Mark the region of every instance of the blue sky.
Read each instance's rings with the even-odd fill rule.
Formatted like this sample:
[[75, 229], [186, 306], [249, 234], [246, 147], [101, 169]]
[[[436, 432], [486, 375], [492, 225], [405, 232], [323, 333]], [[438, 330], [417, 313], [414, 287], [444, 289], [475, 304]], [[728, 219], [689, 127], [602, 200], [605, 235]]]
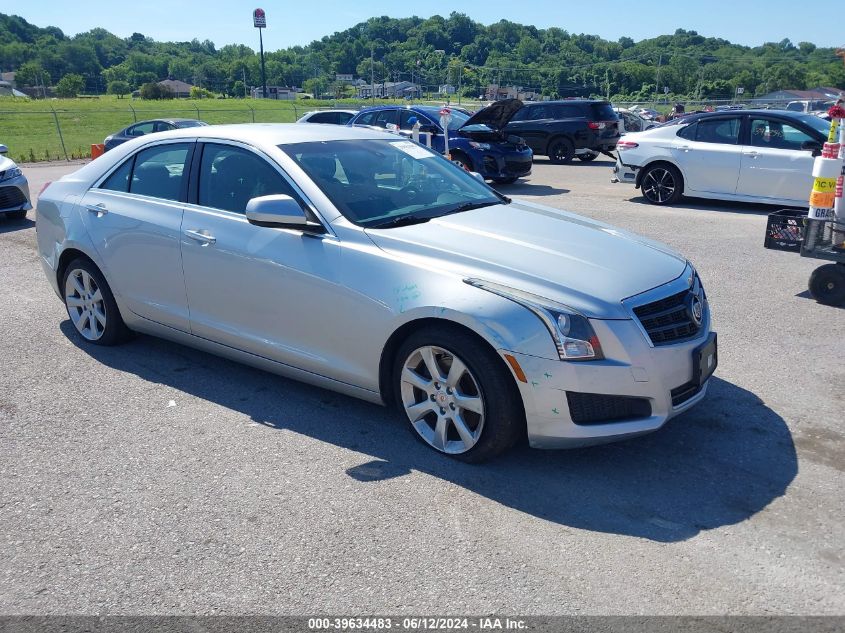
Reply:
[[259, 6], [267, 12], [268, 27], [264, 33], [265, 49], [271, 50], [304, 44], [349, 27], [372, 16], [386, 15], [396, 17], [444, 15], [456, 9], [485, 25], [504, 19], [545, 28], [556, 25], [573, 33], [589, 33], [613, 40], [626, 35], [638, 40], [672, 32], [677, 28], [695, 30], [706, 36], [722, 37], [736, 43], [753, 46], [768, 41], [811, 41], [820, 46], [845, 46], [842, 14], [826, 19], [824, 7], [836, 6], [836, 2], [802, 4], [793, 0], [682, 0], [674, 3], [644, 0], [606, 0], [596, 1], [537, 0], [501, 2], [478, 0], [411, 2], [360, 0], [306, 2], [302, 1], [256, 0], [250, 3], [228, 0], [137, 0], [130, 4], [117, 0], [26, 0], [22, 2], [0, 2], [0, 12], [16, 14], [39, 26], [57, 26], [70, 35], [100, 26], [122, 37], [137, 31], [161, 41], [200, 39], [211, 39], [218, 47], [231, 43], [243, 43], [257, 49], [257, 35], [251, 23], [252, 9]]

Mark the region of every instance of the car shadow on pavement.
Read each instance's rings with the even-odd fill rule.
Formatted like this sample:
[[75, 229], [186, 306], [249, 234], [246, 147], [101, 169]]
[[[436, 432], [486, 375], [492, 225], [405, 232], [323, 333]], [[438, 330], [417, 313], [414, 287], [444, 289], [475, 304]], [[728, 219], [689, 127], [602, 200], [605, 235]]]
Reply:
[[[610, 169], [614, 166], [617, 160], [604, 156], [600, 156], [592, 161], [585, 161], [575, 158], [568, 164], [562, 164], [558, 165], [563, 171], [569, 167], [581, 166], [582, 167], [596, 167]], [[541, 156], [535, 156], [534, 161], [535, 164], [555, 165], [547, 157]]]
[[701, 198], [683, 197], [680, 202], [667, 206], [655, 206], [642, 196], [637, 196], [629, 199], [631, 203], [639, 204], [656, 209], [670, 209], [677, 208], [697, 210], [731, 212], [749, 215], [761, 215], [766, 216], [782, 208], [796, 208], [794, 207], [781, 207], [774, 205], [766, 205], [754, 203], [716, 200]]
[[469, 466], [436, 453], [412, 437], [398, 412], [251, 368], [182, 346], [142, 335], [120, 347], [99, 347], [83, 342], [67, 319], [60, 329], [81, 350], [106, 366], [167, 386], [240, 413], [271, 429], [284, 429], [366, 455], [357, 466], [345, 469], [349, 477], [364, 485], [417, 471], [433, 475], [515, 510], [571, 528], [638, 537], [660, 542], [682, 541], [705, 531], [746, 521], [785, 493], [798, 471], [796, 449], [785, 421], [751, 392], [718, 378], [712, 378], [708, 395], [702, 404], [650, 435], [610, 445], [566, 451], [539, 451], [521, 444], [493, 462]]
[[494, 189], [504, 194], [521, 195], [521, 194], [533, 196], [567, 194], [572, 190], [547, 185], [533, 184], [524, 180], [520, 180], [512, 184], [495, 183], [492, 185]]
[[17, 219], [12, 219], [0, 217], [0, 234], [10, 233], [10, 232], [23, 230], [35, 227], [35, 221], [29, 218]]

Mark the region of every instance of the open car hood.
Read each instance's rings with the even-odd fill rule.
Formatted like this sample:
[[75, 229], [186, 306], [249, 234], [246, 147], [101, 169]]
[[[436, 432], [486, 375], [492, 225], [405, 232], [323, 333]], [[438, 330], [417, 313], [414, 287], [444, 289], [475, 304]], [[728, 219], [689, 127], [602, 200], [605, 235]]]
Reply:
[[480, 125], [485, 125], [494, 130], [499, 131], [503, 129], [523, 106], [523, 102], [518, 99], [505, 99], [507, 100], [498, 101], [483, 109], [477, 112], [468, 119], [460, 129], [463, 130], [469, 126]]

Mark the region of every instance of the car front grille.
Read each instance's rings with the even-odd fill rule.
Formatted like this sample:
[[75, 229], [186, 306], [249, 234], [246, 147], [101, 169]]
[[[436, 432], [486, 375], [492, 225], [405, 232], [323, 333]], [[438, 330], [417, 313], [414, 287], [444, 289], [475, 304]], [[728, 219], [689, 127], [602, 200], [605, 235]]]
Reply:
[[[654, 346], [659, 346], [682, 342], [696, 337], [701, 329], [706, 307], [706, 296], [696, 273], [692, 286], [688, 289], [650, 303], [633, 308], [633, 311]], [[702, 316], [699, 322], [694, 321], [692, 305], [696, 298], [700, 301]]]
[[572, 421], [576, 424], [585, 425], [646, 418], [651, 416], [652, 411], [650, 401], [644, 398], [575, 392], [566, 392], [569, 410]]
[[0, 209], [15, 208], [22, 206], [27, 201], [21, 190], [17, 187], [8, 186], [6, 187], [0, 187]]
[[509, 160], [505, 162], [506, 173], [507, 172], [514, 175], [523, 175], [528, 173], [531, 171], [532, 163], [531, 161], [515, 161]]

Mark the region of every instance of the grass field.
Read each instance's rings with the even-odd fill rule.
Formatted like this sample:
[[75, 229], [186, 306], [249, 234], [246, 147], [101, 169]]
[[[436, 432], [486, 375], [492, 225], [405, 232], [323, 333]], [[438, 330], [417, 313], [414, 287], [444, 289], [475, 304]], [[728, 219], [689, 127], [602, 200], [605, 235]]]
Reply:
[[65, 150], [69, 158], [89, 157], [92, 143], [102, 143], [104, 138], [136, 121], [164, 117], [198, 118], [211, 124], [261, 122], [293, 122], [308, 110], [327, 107], [358, 107], [372, 103], [348, 100], [334, 102], [310, 100], [285, 101], [268, 100], [221, 99], [145, 101], [104, 96], [97, 98], [34, 100], [11, 98], [0, 98], [0, 142], [9, 147], [9, 156], [18, 162], [32, 162], [65, 158]]

